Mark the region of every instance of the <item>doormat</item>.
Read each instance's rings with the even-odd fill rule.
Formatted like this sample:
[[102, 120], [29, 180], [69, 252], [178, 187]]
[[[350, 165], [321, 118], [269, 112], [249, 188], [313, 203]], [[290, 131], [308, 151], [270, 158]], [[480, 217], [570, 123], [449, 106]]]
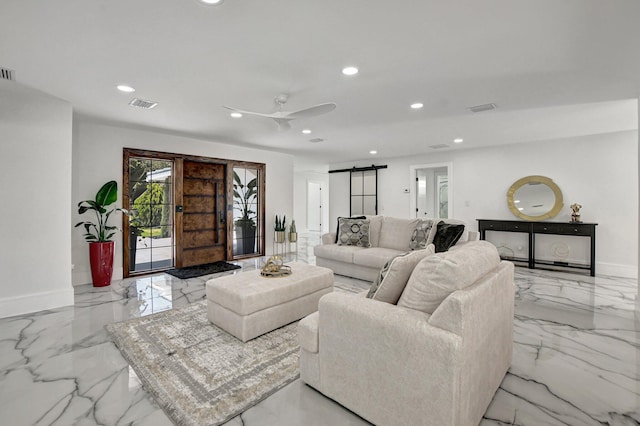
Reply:
[[185, 279], [223, 272], [241, 268], [240, 266], [223, 261], [213, 263], [182, 268], [172, 269], [164, 271], [166, 273], [181, 279]]

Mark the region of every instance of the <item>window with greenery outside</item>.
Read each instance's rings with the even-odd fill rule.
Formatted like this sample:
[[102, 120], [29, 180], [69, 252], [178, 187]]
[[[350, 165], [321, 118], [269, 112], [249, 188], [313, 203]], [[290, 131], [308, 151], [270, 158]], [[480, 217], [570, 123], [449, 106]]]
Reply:
[[233, 175], [233, 197], [235, 234], [236, 238], [236, 245], [234, 248], [234, 254], [250, 254], [256, 251], [257, 207], [258, 195], [258, 171], [253, 169], [239, 168], [234, 168]]

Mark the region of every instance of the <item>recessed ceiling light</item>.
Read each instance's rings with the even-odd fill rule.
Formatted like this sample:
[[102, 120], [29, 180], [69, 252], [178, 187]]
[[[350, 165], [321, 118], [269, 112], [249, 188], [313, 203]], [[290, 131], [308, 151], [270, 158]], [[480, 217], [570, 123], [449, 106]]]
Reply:
[[236, 118], [241, 118], [243, 115], [241, 113], [237, 112], [232, 112], [230, 115], [231, 117]]
[[462, 143], [463, 141], [463, 139], [461, 138], [457, 138], [453, 139], [453, 142], [456, 143]]
[[121, 84], [116, 86], [118, 90], [126, 93], [130, 93], [135, 92], [135, 89], [132, 87], [127, 85]]
[[222, 4], [224, 0], [199, 0], [200, 3], [207, 5], [218, 5]]
[[303, 129], [302, 132], [304, 134], [309, 134], [313, 132], [309, 129]]
[[349, 66], [342, 69], [342, 73], [345, 75], [351, 76], [357, 74], [359, 71], [357, 67], [351, 66]]
[[423, 103], [417, 102], [412, 104], [409, 106], [413, 109], [420, 109], [424, 107]]
[[373, 155], [377, 154], [377, 151], [376, 150], [372, 150], [368, 152]]

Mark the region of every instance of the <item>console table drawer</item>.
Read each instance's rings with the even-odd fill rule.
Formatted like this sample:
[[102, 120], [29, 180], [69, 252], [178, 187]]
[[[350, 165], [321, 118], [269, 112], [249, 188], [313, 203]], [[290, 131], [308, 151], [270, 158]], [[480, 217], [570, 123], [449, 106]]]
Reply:
[[542, 223], [533, 223], [533, 233], [541, 233], [561, 235], [567, 235], [588, 236], [592, 235], [592, 227], [588, 226], [583, 226], [580, 224], [572, 224]]
[[505, 221], [503, 222], [498, 221], [494, 221], [489, 223], [483, 224], [484, 230], [489, 231], [500, 231], [523, 232], [529, 232], [530, 230], [529, 225], [521, 223]]

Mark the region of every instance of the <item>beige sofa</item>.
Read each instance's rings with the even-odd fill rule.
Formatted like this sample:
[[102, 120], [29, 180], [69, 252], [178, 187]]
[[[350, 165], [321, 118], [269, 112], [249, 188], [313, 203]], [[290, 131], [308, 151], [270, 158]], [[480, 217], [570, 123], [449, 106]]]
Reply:
[[[418, 263], [412, 273], [397, 305], [355, 295], [334, 292], [322, 297], [319, 303], [319, 311], [304, 318], [299, 324], [299, 338], [301, 346], [300, 379], [375, 425], [446, 425], [463, 426], [478, 425], [511, 363], [512, 353], [514, 292], [513, 263], [500, 261], [496, 248], [483, 240], [461, 246], [445, 253], [431, 254]], [[430, 313], [400, 305], [420, 307], [422, 302]], [[435, 293], [445, 299], [433, 305]]]
[[[388, 260], [399, 254], [411, 250], [410, 243], [412, 235], [421, 219], [405, 219], [378, 215], [376, 216], [367, 216], [370, 222], [369, 230], [371, 247], [364, 247], [341, 245], [336, 244], [336, 233], [332, 232], [322, 235], [322, 244], [314, 247], [314, 254], [316, 258], [316, 265], [331, 269], [337, 274], [369, 281], [373, 281]], [[427, 239], [427, 244], [433, 241], [436, 231], [438, 222], [457, 224], [464, 224], [464, 222], [453, 219], [431, 219], [435, 222]], [[469, 231], [465, 224], [465, 231], [457, 244], [480, 239], [478, 232]]]

